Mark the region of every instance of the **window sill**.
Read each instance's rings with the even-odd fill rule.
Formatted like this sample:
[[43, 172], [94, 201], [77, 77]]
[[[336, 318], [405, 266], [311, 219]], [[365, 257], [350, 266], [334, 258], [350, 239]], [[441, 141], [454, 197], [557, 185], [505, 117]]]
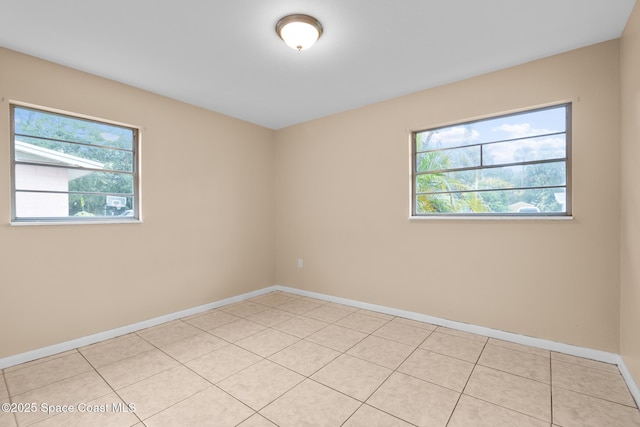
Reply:
[[144, 222], [141, 220], [134, 219], [130, 220], [107, 220], [85, 221], [18, 221], [14, 221], [10, 222], [10, 226], [43, 226], [78, 225], [93, 225], [116, 224], [140, 224]]
[[574, 216], [561, 216], [539, 215], [506, 215], [484, 216], [480, 215], [476, 216], [450, 215], [434, 215], [432, 216], [410, 216], [408, 221], [436, 221], [440, 220], [451, 221], [467, 221], [465, 220], [474, 221], [562, 221], [573, 220]]

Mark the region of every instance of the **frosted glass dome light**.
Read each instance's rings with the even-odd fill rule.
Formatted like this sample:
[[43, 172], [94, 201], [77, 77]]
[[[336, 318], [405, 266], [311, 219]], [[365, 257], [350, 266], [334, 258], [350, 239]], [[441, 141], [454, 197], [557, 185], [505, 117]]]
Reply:
[[300, 51], [311, 47], [319, 38], [322, 34], [323, 30], [322, 26], [318, 20], [308, 15], [296, 14], [286, 16], [279, 20], [276, 26], [276, 32], [285, 43], [292, 48]]

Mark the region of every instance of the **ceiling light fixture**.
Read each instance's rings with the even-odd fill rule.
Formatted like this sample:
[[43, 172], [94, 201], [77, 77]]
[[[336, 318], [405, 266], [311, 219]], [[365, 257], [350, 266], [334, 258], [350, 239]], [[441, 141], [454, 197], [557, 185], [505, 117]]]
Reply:
[[276, 32], [283, 41], [289, 46], [299, 51], [309, 48], [317, 41], [322, 34], [323, 28], [320, 22], [316, 19], [308, 15], [300, 14], [294, 14], [283, 17], [276, 23]]

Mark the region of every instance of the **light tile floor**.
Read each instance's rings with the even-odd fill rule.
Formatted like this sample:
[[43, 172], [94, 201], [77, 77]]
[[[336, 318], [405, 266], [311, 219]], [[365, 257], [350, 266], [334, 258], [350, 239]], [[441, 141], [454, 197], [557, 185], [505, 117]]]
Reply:
[[615, 366], [365, 310], [281, 292], [273, 292], [255, 298], [0, 371], [0, 401], [17, 412], [0, 412], [0, 427], [29, 426], [189, 426], [365, 426], [494, 426], [640, 426], [640, 412]]

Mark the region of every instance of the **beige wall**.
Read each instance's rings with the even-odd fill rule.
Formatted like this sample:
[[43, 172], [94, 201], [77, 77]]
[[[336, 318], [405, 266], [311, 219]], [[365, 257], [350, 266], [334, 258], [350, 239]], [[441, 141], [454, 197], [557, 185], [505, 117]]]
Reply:
[[[619, 44], [616, 40], [396, 99], [280, 130], [276, 136], [277, 208], [277, 280], [279, 284], [402, 309], [601, 350], [619, 352], [619, 183], [620, 149]], [[455, 220], [409, 221], [409, 136], [411, 131], [499, 113], [573, 100], [573, 221], [489, 221]], [[297, 258], [304, 259], [303, 269], [297, 269]]]
[[621, 40], [621, 82], [622, 104], [622, 163], [621, 258], [621, 310], [620, 329], [621, 340], [620, 351], [625, 363], [638, 383], [640, 379], [640, 185], [640, 16], [640, 4], [637, 3]]
[[[270, 130], [4, 49], [0, 51], [0, 213], [0, 358], [50, 345], [215, 301], [272, 285], [275, 280], [274, 229], [274, 132]], [[15, 100], [126, 123], [142, 126], [142, 193], [144, 224], [10, 227], [9, 222], [10, 181], [9, 100]]]

